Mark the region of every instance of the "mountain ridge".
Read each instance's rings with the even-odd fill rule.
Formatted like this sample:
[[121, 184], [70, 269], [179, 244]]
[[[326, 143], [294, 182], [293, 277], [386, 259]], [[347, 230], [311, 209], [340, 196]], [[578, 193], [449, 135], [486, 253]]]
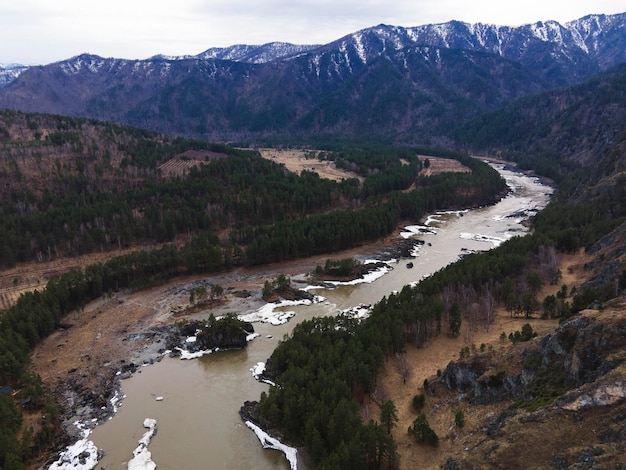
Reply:
[[146, 60], [107, 59], [88, 53], [48, 65], [26, 68], [0, 88], [0, 108], [106, 119], [189, 137], [219, 140], [255, 139], [281, 135], [318, 134], [386, 137], [395, 140], [409, 138], [428, 143], [447, 138], [446, 130], [455, 119], [468, 119], [481, 112], [492, 110], [514, 99], [550, 89], [575, 84], [626, 60], [626, 14], [592, 15], [562, 25], [552, 21], [514, 27], [465, 23], [458, 21], [410, 28], [380, 25], [358, 31], [321, 46], [302, 46], [276, 42], [258, 46], [237, 45], [224, 48], [211, 48], [196, 56], [169, 57], [158, 55]]

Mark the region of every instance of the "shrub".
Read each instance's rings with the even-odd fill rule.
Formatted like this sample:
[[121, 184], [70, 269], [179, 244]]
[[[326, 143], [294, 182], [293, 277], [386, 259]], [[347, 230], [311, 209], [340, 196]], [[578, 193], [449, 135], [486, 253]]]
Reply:
[[422, 443], [427, 443], [434, 446], [438, 446], [438, 437], [434, 430], [430, 426], [424, 413], [420, 413], [413, 423], [408, 429], [408, 433], [413, 436], [416, 441]]
[[455, 425], [458, 427], [463, 427], [465, 423], [465, 419], [464, 414], [461, 410], [458, 410], [455, 414]]
[[425, 403], [425, 395], [421, 394], [418, 394], [413, 397], [412, 404], [413, 408], [417, 411], [421, 410], [424, 407]]

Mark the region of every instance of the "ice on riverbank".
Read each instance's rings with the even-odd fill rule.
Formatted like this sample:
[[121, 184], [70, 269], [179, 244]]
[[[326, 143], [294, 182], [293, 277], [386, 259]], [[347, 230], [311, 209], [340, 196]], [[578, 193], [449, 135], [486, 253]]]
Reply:
[[285, 445], [276, 439], [272, 437], [256, 425], [249, 421], [245, 421], [246, 426], [254, 432], [264, 448], [274, 449], [284, 453], [290, 465], [291, 470], [297, 470], [297, 449]]
[[260, 334], [255, 332], [256, 333], [251, 333], [246, 336], [246, 341], [249, 342], [260, 336]]
[[211, 354], [220, 350], [218, 348], [198, 351], [194, 352], [190, 352], [181, 348], [176, 348], [176, 350], [180, 352], [180, 356], [181, 360], [190, 360], [199, 358], [205, 355]]
[[[182, 348], [178, 347], [175, 349], [179, 352], [181, 360], [190, 360], [197, 359], [203, 356], [211, 354], [220, 350], [220, 348], [209, 349], [190, 352]], [[246, 336], [246, 341], [249, 342], [261, 335], [257, 333], [251, 333]], [[197, 337], [193, 336], [186, 339], [185, 343], [189, 344], [193, 344], [197, 341]]]
[[[362, 262], [363, 265], [385, 263], [385, 266], [381, 267], [363, 275], [362, 277], [348, 281], [333, 281], [335, 280], [324, 281], [324, 285], [310, 285], [302, 289], [306, 291], [328, 289], [330, 285], [334, 287], [343, 286], [352, 286], [365, 283], [372, 283], [392, 270], [391, 265], [395, 260], [384, 261], [376, 260], [366, 260]], [[314, 303], [320, 303], [326, 300], [324, 297], [316, 296]]]
[[439, 211], [434, 214], [428, 215], [423, 225], [413, 225], [405, 226], [403, 231], [399, 235], [405, 239], [411, 238], [417, 235], [436, 235], [439, 229], [433, 226], [433, 224], [442, 224], [441, 217], [445, 215], [455, 215], [459, 217], [470, 211], [466, 208], [465, 210], [451, 211]]
[[462, 239], [490, 243], [492, 244], [493, 248], [500, 246], [507, 239], [499, 237], [490, 236], [473, 233], [467, 233], [463, 232], [458, 236]]
[[[360, 284], [365, 283], [372, 283], [386, 274], [393, 269], [387, 265], [368, 273], [359, 278], [349, 281], [325, 281], [329, 284], [336, 286], [351, 286]], [[366, 260], [363, 264], [375, 263], [379, 263], [379, 261], [371, 260]]]
[[372, 309], [372, 305], [367, 305], [361, 304], [354, 307], [340, 311], [338, 315], [358, 320], [363, 320], [367, 318], [371, 315]]
[[133, 458], [129, 461], [127, 466], [128, 470], [152, 470], [156, 469], [156, 465], [151, 458], [151, 452], [148, 451], [148, 446], [157, 429], [157, 422], [155, 419], [147, 418], [144, 421], [143, 426], [148, 429], [148, 430], [139, 441], [139, 445], [133, 452]]
[[120, 390], [116, 390], [113, 395], [113, 396], [110, 400], [111, 405], [113, 413], [112, 414], [109, 419], [113, 419], [112, 418], [117, 412], [120, 405], [121, 407], [121, 403], [125, 396]]
[[251, 313], [240, 315], [238, 318], [243, 321], [252, 323], [257, 322], [269, 323], [275, 326], [280, 325], [285, 323], [295, 316], [295, 312], [291, 311], [277, 311], [278, 308], [302, 305], [310, 305], [314, 303], [319, 303], [321, 298], [317, 297], [313, 300], [283, 300], [279, 302], [266, 304], [256, 311]]
[[273, 386], [276, 385], [274, 382], [268, 379], [262, 377], [262, 375], [265, 371], [266, 365], [264, 362], [258, 362], [256, 365], [251, 368], [250, 369], [255, 380], [259, 381], [260, 382], [268, 384]]
[[[88, 437], [91, 430], [83, 429], [83, 438], [71, 446], [66, 447], [65, 451], [61, 452], [58, 460], [54, 462], [50, 465], [49, 470], [91, 470], [97, 465], [98, 459], [98, 450], [95, 444]], [[78, 422], [77, 427], [82, 427]]]
[[408, 239], [420, 235], [428, 234], [432, 235], [436, 234], [437, 230], [427, 225], [411, 225], [409, 226], [405, 226], [403, 231], [399, 233], [401, 238]]

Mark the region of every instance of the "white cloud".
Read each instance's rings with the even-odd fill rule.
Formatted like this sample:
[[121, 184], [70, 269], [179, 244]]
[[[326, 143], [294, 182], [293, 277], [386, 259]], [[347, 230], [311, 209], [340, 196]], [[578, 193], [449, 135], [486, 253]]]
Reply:
[[22, 0], [0, 6], [0, 62], [45, 63], [65, 59], [85, 51], [107, 57], [144, 58], [160, 53], [171, 55], [197, 54], [211, 47], [239, 44], [259, 44], [274, 41], [284, 41], [303, 44], [330, 42], [354, 31], [381, 23], [406, 26], [445, 22], [454, 19], [463, 21], [514, 25], [552, 19], [564, 22], [592, 13], [616, 13], [626, 11], [626, 0], [581, 0], [506, 2], [486, 0], [271, 0], [260, 2], [256, 0], [150, 0], [109, 0], [105, 3], [81, 0]]

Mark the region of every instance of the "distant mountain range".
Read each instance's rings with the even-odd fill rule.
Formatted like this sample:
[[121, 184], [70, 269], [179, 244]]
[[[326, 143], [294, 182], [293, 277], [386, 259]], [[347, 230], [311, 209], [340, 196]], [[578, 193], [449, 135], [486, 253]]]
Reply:
[[396, 141], [445, 144], [452, 126], [498, 108], [512, 100], [546, 90], [577, 84], [626, 60], [626, 13], [615, 15], [591, 15], [565, 24], [549, 21], [515, 27], [453, 22], [408, 28], [380, 25], [354, 33], [328, 44], [304, 46], [282, 43], [253, 46], [240, 45], [208, 50], [196, 56], [168, 57], [159, 55], [146, 60], [107, 59], [87, 54], [44, 66], [0, 66], [0, 108], [107, 119], [168, 133], [212, 140], [275, 138], [295, 138], [314, 135], [388, 138]]

